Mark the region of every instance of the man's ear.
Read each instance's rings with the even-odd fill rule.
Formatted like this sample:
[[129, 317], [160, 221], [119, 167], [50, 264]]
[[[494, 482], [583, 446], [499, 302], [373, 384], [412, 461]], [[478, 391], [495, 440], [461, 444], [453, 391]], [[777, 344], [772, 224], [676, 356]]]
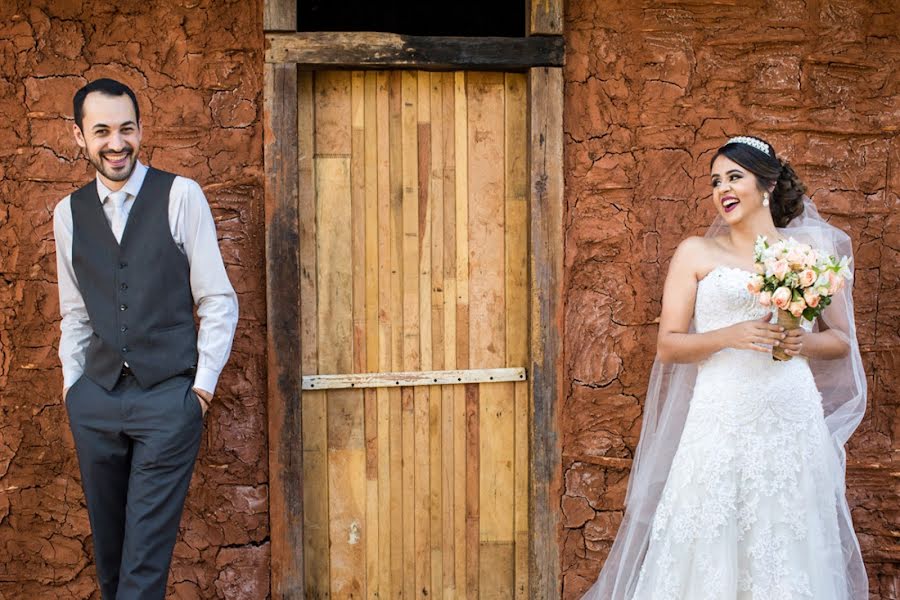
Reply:
[[86, 142], [84, 138], [83, 133], [80, 127], [76, 124], [73, 124], [73, 133], [77, 144], [82, 148], [86, 148]]

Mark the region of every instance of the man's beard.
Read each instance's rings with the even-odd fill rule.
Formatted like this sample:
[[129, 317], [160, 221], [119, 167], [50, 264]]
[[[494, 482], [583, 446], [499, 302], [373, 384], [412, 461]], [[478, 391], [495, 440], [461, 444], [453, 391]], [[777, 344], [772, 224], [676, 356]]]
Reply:
[[105, 177], [111, 181], [120, 182], [129, 179], [136, 165], [133, 149], [129, 146], [124, 149], [127, 154], [126, 159], [129, 163], [126, 168], [118, 171], [114, 170], [104, 162], [103, 154], [116, 154], [118, 153], [100, 152], [95, 158], [85, 149], [85, 154], [92, 166]]

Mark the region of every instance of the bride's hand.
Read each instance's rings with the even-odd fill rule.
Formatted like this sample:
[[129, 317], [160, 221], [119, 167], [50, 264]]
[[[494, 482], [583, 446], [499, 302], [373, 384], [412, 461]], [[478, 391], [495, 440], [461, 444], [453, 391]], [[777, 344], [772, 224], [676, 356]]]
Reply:
[[785, 333], [785, 338], [781, 345], [788, 356], [798, 356], [801, 352], [807, 332], [801, 327], [790, 330]]
[[748, 349], [766, 353], [771, 352], [771, 347], [779, 345], [786, 336], [782, 327], [776, 324], [769, 323], [770, 315], [757, 319], [740, 322], [726, 328], [726, 343], [727, 347], [738, 349]]

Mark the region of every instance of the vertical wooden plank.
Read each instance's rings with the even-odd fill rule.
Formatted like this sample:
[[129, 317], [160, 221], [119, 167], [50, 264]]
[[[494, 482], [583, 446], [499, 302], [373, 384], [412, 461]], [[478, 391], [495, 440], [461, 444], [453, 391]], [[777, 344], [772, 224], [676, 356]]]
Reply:
[[430, 329], [432, 350], [431, 363], [433, 369], [444, 370], [444, 330], [443, 326], [444, 298], [443, 280], [444, 276], [444, 239], [443, 230], [444, 226], [443, 175], [444, 164], [443, 155], [443, 131], [444, 123], [442, 85], [443, 73], [426, 73], [430, 103], [430, 169], [427, 180], [429, 188], [430, 206], [430, 241], [431, 278], [430, 287], [431, 325]]
[[474, 599], [480, 598], [480, 571], [479, 567], [480, 557], [480, 478], [479, 467], [480, 461], [479, 384], [465, 384], [465, 427], [466, 489], [465, 512], [466, 516], [465, 531], [466, 559], [466, 589], [467, 597]]
[[[304, 480], [304, 522], [305, 536], [304, 540], [306, 588], [309, 595], [315, 598], [327, 598], [330, 594], [329, 517], [328, 501], [329, 497], [326, 392], [308, 392], [302, 394], [302, 405]], [[318, 371], [316, 366], [306, 372]]]
[[350, 225], [352, 301], [352, 372], [362, 372], [366, 370], [367, 352], [366, 327], [366, 238], [367, 232], [366, 213], [365, 131], [364, 127], [365, 107], [364, 96], [365, 72], [355, 70], [351, 75], [350, 95], [351, 121], [351, 143], [350, 166], [351, 188], [351, 216]]
[[442, 492], [442, 395], [440, 386], [428, 387], [428, 424], [429, 460], [425, 466], [429, 476], [427, 494], [430, 514], [429, 533], [430, 546], [429, 551], [430, 557], [430, 583], [433, 597], [440, 599], [444, 598], [443, 552], [442, 517], [443, 513]]
[[[527, 270], [528, 244], [527, 114], [526, 77], [522, 74], [506, 73], [505, 78], [506, 93], [505, 110], [505, 191], [506, 299], [506, 366], [523, 366], [528, 364], [528, 274]], [[513, 407], [514, 411], [513, 487], [514, 521], [514, 592], [517, 600], [525, 600], [529, 597], [528, 580], [528, 388], [526, 382], [514, 383]]]
[[454, 87], [455, 105], [454, 109], [455, 129], [455, 155], [456, 237], [457, 333], [457, 368], [464, 369], [469, 366], [469, 295], [468, 202], [469, 195], [468, 184], [468, 126], [466, 77], [472, 75], [462, 72], [455, 73]]
[[268, 32], [275, 31], [287, 31], [292, 32], [297, 30], [297, 5], [296, 0], [264, 0], [264, 9], [263, 22], [264, 30]]
[[[422, 557], [421, 564], [417, 571], [417, 594], [442, 599], [442, 587], [440, 583], [440, 538], [434, 539], [435, 523], [439, 523], [440, 514], [435, 508], [435, 499], [439, 504], [439, 494], [436, 499], [432, 493], [432, 463], [440, 464], [439, 458], [440, 448], [434, 446], [433, 438], [437, 425], [433, 411], [438, 408], [439, 388], [419, 385], [416, 389], [416, 491], [418, 528], [416, 533], [417, 555]], [[432, 140], [430, 73], [419, 71], [416, 75], [417, 120], [417, 159], [418, 227], [419, 325], [420, 370], [433, 370], [432, 301], [432, 215], [433, 211], [431, 190]]]
[[529, 13], [529, 28], [528, 35], [561, 35], [563, 32], [563, 0], [530, 0]]
[[[443, 176], [443, 114], [442, 73], [424, 74], [428, 79], [428, 92], [430, 96], [431, 146], [431, 163], [428, 181], [430, 198], [431, 230], [431, 297], [432, 369], [444, 369], [444, 326], [443, 321], [444, 307], [443, 288], [444, 266], [443, 261], [444, 239]], [[452, 530], [448, 541], [445, 525], [449, 525], [446, 498], [450, 489], [450, 478], [445, 476], [452, 468], [452, 464], [445, 464], [445, 431], [448, 424], [443, 411], [445, 405], [443, 386], [436, 386], [430, 389], [430, 469], [432, 590], [437, 598], [453, 597], [448, 569], [452, 570]]]
[[[403, 296], [402, 273], [403, 211], [403, 191], [401, 129], [402, 96], [400, 71], [391, 71], [389, 75], [389, 141], [386, 149], [389, 162], [390, 241], [390, 294], [387, 310], [390, 316], [392, 336], [390, 350], [392, 368], [398, 369], [403, 368]], [[407, 531], [413, 531], [408, 525], [407, 514], [412, 515], [404, 501], [405, 486], [404, 455], [404, 398], [400, 389], [390, 389], [389, 393], [390, 413], [391, 493], [392, 504], [391, 513], [392, 536], [391, 541], [392, 572], [391, 591], [393, 599], [403, 595], [411, 599], [414, 585], [414, 567], [407, 553], [411, 545], [407, 539]], [[412, 576], [409, 569], [413, 568]]]
[[[327, 393], [329, 533], [331, 594], [338, 597], [365, 594], [365, 547], [363, 539], [365, 478], [364, 410], [361, 390], [336, 390]], [[352, 221], [350, 158], [329, 156], [316, 158], [319, 239], [318, 255], [323, 258], [319, 265], [319, 372], [338, 373], [352, 371], [352, 269], [351, 228], [346, 225]]]
[[[353, 114], [351, 72], [319, 72], [316, 82], [316, 124], [317, 128], [316, 175], [318, 254], [320, 261], [318, 268], [319, 309], [318, 313], [319, 365], [321, 373], [344, 373], [352, 371], [357, 360], [354, 355], [354, 317], [353, 286], [354, 258], [358, 253], [353, 244], [353, 214], [355, 193], [351, 174], [353, 135], [352, 126]], [[365, 450], [363, 394], [356, 390], [331, 391], [327, 395], [329, 525], [331, 595], [341, 597], [365, 594]]]
[[[396, 565], [397, 594], [411, 599], [415, 593], [415, 539], [413, 525], [413, 447], [412, 390], [391, 389], [391, 492], [395, 516], [392, 512], [392, 526], [395, 530], [391, 548], [391, 559]], [[406, 344], [404, 322], [404, 234], [403, 109], [403, 91], [402, 72], [393, 70], [390, 74], [390, 144], [391, 232], [391, 328], [393, 333], [391, 341], [391, 356], [393, 368], [405, 368], [404, 348]], [[395, 540], [398, 545], [395, 554], [394, 549]]]
[[531, 352], [530, 384], [532, 411], [530, 438], [531, 454], [531, 482], [529, 499], [531, 547], [530, 579], [531, 597], [556, 600], [560, 597], [559, 562], [557, 543], [561, 461], [557, 427], [557, 413], [562, 391], [561, 361], [563, 324], [562, 313], [563, 234], [563, 77], [560, 68], [534, 68], [529, 71], [530, 145], [529, 183], [531, 260], [530, 336]]
[[443, 317], [444, 369], [457, 369], [456, 333], [457, 329], [457, 291], [456, 280], [457, 276], [456, 211], [456, 154], [455, 147], [457, 134], [456, 127], [456, 113], [455, 73], [448, 72], [439, 74], [442, 91], [442, 148], [443, 164], [442, 173], [443, 225], [442, 231], [443, 239]]
[[365, 537], [366, 489], [363, 393], [356, 390], [336, 390], [328, 393], [328, 440], [329, 520], [331, 591], [332, 598], [360, 598], [366, 596], [366, 542]]
[[267, 304], [268, 321], [271, 325], [267, 330], [269, 453], [270, 519], [275, 526], [271, 533], [272, 596], [278, 599], [303, 597], [305, 593], [303, 558], [303, 454], [296, 451], [302, 444], [301, 399], [301, 373], [292, 357], [301, 356], [299, 321], [300, 293], [300, 275], [297, 238], [298, 228], [298, 179], [294, 170], [298, 163], [298, 98], [296, 65], [265, 65], [264, 76], [264, 132]]
[[[454, 154], [453, 205], [455, 209], [452, 218], [454, 229], [453, 263], [455, 267], [453, 282], [456, 292], [453, 320], [455, 327], [452, 333], [455, 364], [458, 369], [469, 368], [468, 353], [468, 201], [467, 169], [468, 125], [466, 92], [465, 85], [466, 73], [457, 71], [453, 75], [453, 124]], [[466, 509], [471, 491], [467, 489], [467, 476], [468, 472], [466, 438], [466, 390], [460, 386], [454, 386], [453, 392], [454, 396], [454, 490], [455, 506], [454, 523], [456, 556], [455, 561], [455, 575], [457, 591], [462, 597], [469, 598], [468, 555]]]
[[[442, 230], [443, 290], [443, 369], [456, 369], [456, 205], [455, 138], [455, 75], [449, 72], [434, 75], [439, 79], [442, 99], [441, 113], [443, 117], [441, 134], [443, 165], [442, 172], [443, 224]], [[441, 391], [442, 401], [443, 428], [442, 432], [444, 464], [442, 490], [443, 497], [444, 579], [448, 598], [465, 597], [465, 583], [458, 578], [464, 571], [464, 523], [462, 511], [458, 508], [463, 502], [465, 490], [464, 465], [457, 464], [457, 452], [456, 429], [463, 431], [464, 422], [456, 416], [454, 386], [444, 386]]]
[[417, 80], [415, 72], [403, 71], [401, 75], [402, 95], [401, 120], [402, 176], [402, 250], [403, 264], [402, 273], [403, 295], [403, 359], [404, 369], [417, 370], [421, 367], [419, 308], [420, 295], [419, 284], [419, 244], [420, 246], [418, 207], [418, 181]]
[[529, 433], [528, 428], [529, 404], [528, 381], [514, 383], [515, 393], [515, 437], [514, 460], [514, 541], [515, 545], [514, 558], [515, 596], [516, 600], [526, 600], [531, 597], [529, 587], [529, 495]]
[[367, 597], [382, 597], [381, 564], [379, 556], [380, 527], [378, 505], [378, 464], [379, 458], [378, 449], [378, 412], [377, 389], [365, 389], [364, 394], [364, 406], [365, 420], [364, 424], [365, 440], [365, 526], [363, 534], [366, 545], [365, 551], [366, 561], [366, 576], [365, 585]]
[[419, 320], [420, 370], [433, 370], [432, 341], [432, 190], [431, 181], [432, 157], [432, 141], [430, 75], [425, 71], [416, 73], [417, 123], [417, 163], [416, 184], [418, 197], [417, 232], [418, 243], [419, 309]]
[[505, 307], [504, 210], [504, 86], [502, 73], [473, 72], [467, 75], [468, 121], [469, 136], [467, 153], [468, 195], [468, 292], [473, 301], [468, 305], [469, 325], [469, 361], [479, 368], [494, 368], [503, 366], [505, 359]]
[[[353, 291], [353, 372], [365, 372], [368, 368], [370, 354], [377, 354], [377, 332], [374, 321], [372, 303], [377, 307], [377, 241], [374, 230], [377, 225], [377, 214], [374, 209], [376, 190], [369, 172], [375, 172], [374, 148], [366, 143], [375, 138], [369, 132], [374, 124], [367, 113], [374, 112], [374, 106], [367, 102], [368, 75], [364, 72], [359, 71], [351, 73], [351, 164]], [[366, 570], [365, 582], [366, 598], [378, 597], [380, 592], [378, 552], [379, 527], [377, 508], [378, 495], [377, 490], [377, 413], [376, 390], [368, 389], [363, 392], [364, 403], [365, 479], [365, 519], [363, 529]]]
[[352, 230], [348, 226], [352, 219], [352, 191], [350, 167], [351, 141], [350, 112], [350, 74], [346, 72], [321, 72], [316, 75], [315, 97], [316, 147], [315, 165], [317, 209], [318, 301], [318, 352], [320, 373], [345, 373], [353, 370], [352, 293]]
[[[299, 108], [298, 113], [299, 153], [298, 160], [299, 182], [301, 296], [303, 300], [300, 306], [301, 330], [301, 368], [304, 373], [318, 374], [318, 287], [316, 210], [315, 145], [314, 76], [312, 72], [300, 72], [299, 77]], [[303, 516], [304, 526], [305, 574], [307, 592], [313, 597], [326, 597], [330, 592], [330, 572], [328, 546], [328, 474], [326, 393], [322, 392], [307, 392], [302, 395], [303, 452], [304, 510]]]
[[[467, 84], [469, 131], [468, 165], [469, 207], [469, 291], [471, 300], [469, 308], [469, 342], [471, 363], [480, 367], [495, 367], [503, 365], [506, 359], [505, 258], [505, 200], [504, 77], [502, 73], [470, 73]], [[486, 598], [505, 597], [513, 588], [512, 546], [513, 542], [513, 493], [512, 462], [514, 417], [513, 412], [513, 389], [511, 384], [481, 384], [479, 398], [479, 429], [480, 441], [479, 462], [480, 531], [479, 590]]]
[[528, 305], [527, 301], [528, 285], [528, 208], [527, 204], [528, 190], [527, 168], [528, 164], [527, 145], [527, 80], [523, 74], [507, 73], [505, 77], [506, 98], [505, 103], [505, 231], [506, 331], [506, 357], [505, 366], [512, 367], [526, 366], [528, 358]]
[[[420, 326], [419, 252], [420, 248], [418, 197], [418, 139], [417, 123], [418, 101], [417, 76], [415, 72], [403, 71], [401, 75], [401, 93], [402, 201], [402, 274], [403, 296], [403, 363], [406, 370], [417, 370], [421, 369]], [[416, 453], [425, 451], [422, 444], [422, 393], [420, 389], [403, 388], [404, 520], [409, 525], [405, 529], [405, 559], [410, 561], [409, 570], [412, 580], [405, 582], [412, 598], [431, 586], [428, 580], [428, 548], [421, 521], [429, 522], [427, 514], [423, 514], [420, 490], [416, 480], [422, 480], [421, 465]], [[427, 416], [425, 426], [427, 431]]]
[[302, 349], [301, 360], [303, 372], [307, 374], [318, 374], [317, 311], [317, 262], [316, 209], [314, 159], [315, 146], [314, 135], [315, 128], [314, 117], [314, 73], [307, 71], [301, 71], [298, 76], [298, 167], [300, 269], [301, 273], [300, 287], [302, 302], [299, 307]]
[[[375, 109], [374, 119], [369, 121], [375, 134], [375, 139], [371, 146], [375, 149], [376, 175], [377, 231], [377, 273], [378, 281], [377, 318], [378, 322], [377, 371], [391, 371], [391, 284], [392, 278], [390, 178], [388, 84], [388, 77], [384, 72], [370, 73], [375, 79], [375, 85], [373, 102]], [[391, 426], [391, 394], [400, 391], [380, 388], [376, 391], [378, 403], [378, 472], [379, 558], [381, 565], [382, 598], [396, 598], [399, 572], [399, 545], [393, 546], [397, 532], [395, 527], [399, 518], [395, 519], [392, 507], [398, 502], [392, 502], [392, 478], [397, 471], [392, 464], [395, 449], [392, 445]]]
[[[379, 222], [376, 108], [376, 74], [370, 71], [365, 73], [364, 86], [364, 157], [365, 191], [365, 292], [366, 371], [379, 371], [379, 322], [378, 318], [379, 282], [378, 226]], [[367, 469], [367, 503], [366, 520], [368, 533], [367, 542], [367, 596], [381, 598], [386, 596], [383, 565], [389, 565], [389, 555], [383, 551], [383, 526], [388, 519], [381, 520], [380, 504], [383, 475], [381, 470], [388, 455], [384, 444], [387, 439], [386, 430], [382, 438], [380, 402], [377, 389], [365, 390]]]
[[379, 193], [377, 144], [378, 140], [377, 109], [376, 97], [377, 89], [377, 73], [368, 70], [365, 74], [364, 85], [364, 156], [365, 190], [365, 258], [366, 262], [365, 275], [365, 297], [366, 371], [379, 371], [379, 317], [378, 313], [379, 303]]

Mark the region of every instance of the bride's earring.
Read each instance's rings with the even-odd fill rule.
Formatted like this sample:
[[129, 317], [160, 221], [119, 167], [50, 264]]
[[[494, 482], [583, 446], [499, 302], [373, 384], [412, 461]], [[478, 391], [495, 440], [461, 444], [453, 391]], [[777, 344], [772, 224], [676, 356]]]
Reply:
[[765, 207], [769, 207], [769, 194], [767, 191], [763, 196], [763, 200], [762, 205]]

